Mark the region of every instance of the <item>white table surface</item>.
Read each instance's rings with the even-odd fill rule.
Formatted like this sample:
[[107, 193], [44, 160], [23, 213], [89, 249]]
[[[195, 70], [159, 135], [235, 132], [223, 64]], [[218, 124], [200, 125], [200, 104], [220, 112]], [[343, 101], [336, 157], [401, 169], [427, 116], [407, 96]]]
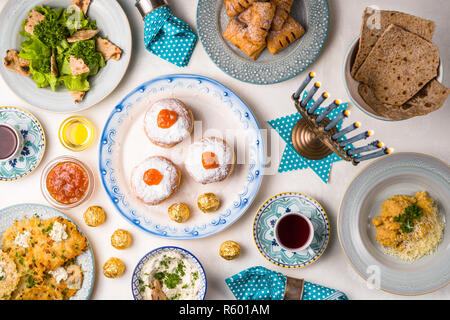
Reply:
[[[98, 171], [98, 146], [93, 147], [80, 153], [73, 153], [63, 148], [57, 138], [59, 124], [70, 115], [48, 113], [23, 102], [8, 89], [3, 80], [0, 80], [0, 104], [22, 107], [30, 111], [41, 121], [47, 134], [48, 144], [46, 154], [39, 168], [30, 175], [19, 181], [0, 184], [0, 208], [24, 202], [47, 204], [40, 191], [40, 177], [44, 164], [60, 155], [72, 155], [85, 162], [96, 171], [97, 183], [95, 193], [89, 203], [65, 212], [79, 224], [87, 234], [93, 248], [97, 264], [97, 276], [92, 299], [132, 299], [131, 288], [131, 275], [136, 264], [145, 253], [160, 246], [171, 245], [183, 247], [196, 255], [205, 268], [208, 280], [207, 299], [235, 299], [224, 283], [225, 278], [251, 266], [259, 265], [316, 283], [342, 290], [351, 299], [450, 299], [450, 285], [432, 293], [416, 297], [404, 297], [369, 288], [347, 261], [338, 241], [336, 224], [339, 206], [345, 191], [354, 176], [371, 162], [366, 162], [356, 168], [347, 163], [339, 162], [333, 165], [329, 183], [325, 184], [310, 170], [297, 171], [281, 174], [276, 172], [284, 145], [275, 133], [269, 140], [268, 166], [259, 192], [251, 207], [234, 225], [222, 232], [208, 238], [189, 241], [172, 241], [156, 238], [139, 229], [120, 216], [101, 186]], [[230, 77], [217, 68], [207, 55], [199, 41], [188, 67], [181, 69], [148, 53], [144, 47], [143, 38], [143, 22], [132, 0], [118, 0], [128, 15], [133, 34], [133, 52], [129, 69], [118, 88], [104, 101], [88, 110], [78, 113], [93, 120], [99, 133], [113, 107], [129, 92], [143, 82], [164, 74], [179, 73], [192, 73], [210, 77], [229, 87], [244, 99], [253, 111], [263, 129], [271, 130], [266, 121], [294, 112], [289, 97], [303, 79], [305, 73], [280, 84], [261, 86], [243, 83]], [[316, 263], [301, 269], [289, 270], [273, 265], [259, 254], [252, 236], [252, 223], [259, 206], [268, 198], [278, 193], [292, 191], [305, 193], [318, 200], [326, 210], [331, 224], [331, 236], [328, 247], [322, 257]], [[363, 8], [375, 4], [382, 8], [402, 11], [434, 20], [437, 27], [433, 42], [438, 45], [445, 66], [443, 83], [450, 88], [450, 38], [448, 32], [450, 28], [450, 0], [329, 0], [331, 15], [329, 36], [322, 52], [316, 62], [307, 70], [314, 70], [333, 97], [348, 101], [342, 81], [341, 73], [343, 58], [349, 44], [358, 36]], [[430, 115], [396, 123], [375, 120], [353, 106], [351, 119], [361, 121], [364, 128], [376, 130], [376, 137], [393, 147], [398, 152], [419, 152], [432, 155], [450, 164], [450, 144], [448, 138], [450, 134], [450, 98], [444, 107]], [[195, 28], [197, 0], [171, 0], [175, 14]], [[81, 217], [85, 209], [91, 205], [100, 205], [108, 212], [107, 221], [100, 227], [88, 228]], [[126, 265], [126, 273], [118, 279], [109, 279], [103, 276], [101, 266], [111, 256], [120, 257]], [[121, 252], [110, 245], [110, 234], [119, 227], [129, 230], [134, 238], [134, 244], [128, 249]], [[227, 262], [218, 256], [218, 248], [223, 241], [233, 239], [242, 245], [242, 256], [236, 260]], [[2, 1], [1, 9], [6, 1]]]

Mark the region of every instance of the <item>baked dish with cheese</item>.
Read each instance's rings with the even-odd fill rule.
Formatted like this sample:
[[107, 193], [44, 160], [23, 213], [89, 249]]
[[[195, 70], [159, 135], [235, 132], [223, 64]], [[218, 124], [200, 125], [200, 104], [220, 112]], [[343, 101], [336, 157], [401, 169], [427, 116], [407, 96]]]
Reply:
[[76, 263], [76, 258], [88, 248], [88, 241], [78, 230], [75, 224], [66, 219], [59, 217], [42, 220], [37, 217], [33, 217], [14, 222], [2, 235], [0, 257], [0, 300], [62, 300], [72, 298], [82, 286], [83, 278], [83, 273], [80, 265]]
[[443, 238], [444, 222], [442, 222], [439, 212], [433, 198], [428, 195], [426, 191], [420, 191], [413, 196], [401, 195], [395, 195], [383, 202], [380, 215], [373, 219], [372, 223], [376, 230], [376, 241], [382, 245], [386, 253], [394, 256], [406, 261], [414, 261], [422, 257], [433, 253]]

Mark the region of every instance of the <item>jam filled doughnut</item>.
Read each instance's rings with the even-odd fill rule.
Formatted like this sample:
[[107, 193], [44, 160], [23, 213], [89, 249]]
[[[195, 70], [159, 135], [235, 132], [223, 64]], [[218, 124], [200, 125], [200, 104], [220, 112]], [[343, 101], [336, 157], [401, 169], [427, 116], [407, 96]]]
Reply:
[[178, 188], [181, 180], [181, 172], [171, 160], [161, 156], [151, 156], [135, 167], [131, 175], [131, 184], [132, 190], [136, 197], [148, 205], [156, 205], [164, 201], [173, 195]]
[[152, 143], [161, 147], [168, 148], [172, 147], [181, 142], [192, 133], [194, 120], [191, 110], [181, 101], [177, 99], [164, 99], [158, 101], [151, 105], [146, 114], [144, 120], [144, 129], [147, 136]]
[[202, 184], [207, 184], [221, 181], [227, 178], [231, 174], [234, 167], [235, 159], [234, 150], [222, 139], [214, 137], [208, 137], [196, 142], [190, 146], [185, 163], [186, 169], [193, 179]]

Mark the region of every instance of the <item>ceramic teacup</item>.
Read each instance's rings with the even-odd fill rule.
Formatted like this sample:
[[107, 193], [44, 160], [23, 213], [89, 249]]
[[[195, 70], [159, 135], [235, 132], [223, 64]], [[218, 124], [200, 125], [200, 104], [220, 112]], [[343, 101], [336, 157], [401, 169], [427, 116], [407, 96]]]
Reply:
[[2, 133], [0, 144], [0, 148], [3, 148], [0, 152], [0, 161], [2, 162], [11, 160], [19, 156], [22, 151], [23, 147], [23, 136], [20, 131], [13, 126], [6, 123], [0, 123], [0, 129]]
[[287, 213], [278, 219], [274, 227], [275, 238], [280, 247], [286, 250], [293, 252], [310, 251], [314, 253], [310, 246], [314, 237], [314, 227], [309, 218], [300, 213]]

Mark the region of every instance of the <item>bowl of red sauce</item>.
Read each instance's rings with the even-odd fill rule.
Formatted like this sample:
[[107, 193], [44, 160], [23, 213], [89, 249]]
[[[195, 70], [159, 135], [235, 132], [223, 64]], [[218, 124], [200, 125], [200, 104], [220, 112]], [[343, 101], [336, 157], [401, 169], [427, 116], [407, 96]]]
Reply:
[[66, 156], [59, 157], [48, 163], [44, 169], [41, 179], [41, 189], [44, 196], [49, 203], [54, 206], [60, 208], [72, 208], [77, 206], [89, 199], [92, 194], [94, 187], [94, 177], [90, 168], [80, 161], [74, 158]]

